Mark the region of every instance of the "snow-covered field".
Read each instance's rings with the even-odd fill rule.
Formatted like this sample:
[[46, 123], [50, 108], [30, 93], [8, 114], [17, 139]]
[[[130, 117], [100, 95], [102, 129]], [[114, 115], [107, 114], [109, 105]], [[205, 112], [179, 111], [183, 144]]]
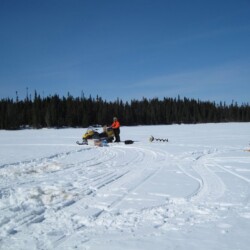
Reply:
[[[107, 147], [76, 146], [75, 141], [80, 139], [86, 129], [53, 129], [10, 131], [0, 131], [0, 249], [110, 249], [114, 250], [125, 249], [135, 249], [230, 250], [248, 250], [250, 246], [250, 151], [250, 123], [230, 123], [220, 124], [121, 127], [121, 139], [131, 139], [136, 141], [133, 145], [111, 144]], [[149, 142], [150, 135], [161, 138], [168, 138], [170, 142]]]

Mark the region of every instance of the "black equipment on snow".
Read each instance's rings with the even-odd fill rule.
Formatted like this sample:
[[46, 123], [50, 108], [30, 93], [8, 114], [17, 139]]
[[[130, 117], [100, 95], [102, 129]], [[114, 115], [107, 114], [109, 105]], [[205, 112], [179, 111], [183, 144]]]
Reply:
[[132, 140], [125, 140], [124, 143], [127, 144], [133, 144], [135, 142]]

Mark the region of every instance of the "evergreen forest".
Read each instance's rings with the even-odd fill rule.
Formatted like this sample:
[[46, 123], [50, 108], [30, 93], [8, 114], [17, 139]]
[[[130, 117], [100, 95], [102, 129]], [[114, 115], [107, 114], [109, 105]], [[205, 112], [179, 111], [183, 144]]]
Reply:
[[102, 125], [110, 125], [114, 116], [117, 116], [122, 126], [139, 125], [176, 124], [212, 123], [227, 122], [250, 122], [250, 107], [248, 103], [239, 105], [233, 102], [229, 105], [207, 101], [202, 101], [185, 98], [166, 98], [160, 99], [156, 98], [150, 99], [144, 98], [140, 100], [123, 101], [119, 99], [112, 101], [107, 101], [98, 96], [96, 98], [83, 96], [75, 98], [69, 94], [65, 97], [60, 97], [56, 94], [52, 96], [42, 97], [35, 92], [33, 98], [27, 97], [23, 100], [9, 98], [0, 100], [0, 129], [4, 129], [9, 130], [25, 128], [38, 128], [51, 127], [55, 128], [70, 127], [86, 127], [97, 124]]

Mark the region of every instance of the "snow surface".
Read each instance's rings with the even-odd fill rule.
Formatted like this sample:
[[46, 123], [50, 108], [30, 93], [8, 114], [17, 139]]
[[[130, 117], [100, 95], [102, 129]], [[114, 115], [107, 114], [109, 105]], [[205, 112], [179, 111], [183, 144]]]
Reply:
[[[248, 250], [250, 245], [250, 151], [250, 123], [229, 123], [219, 124], [121, 127], [121, 138], [136, 140], [133, 145], [111, 144], [107, 147], [78, 146], [74, 143], [81, 138], [86, 129], [52, 129], [9, 131], [0, 131], [0, 249], [143, 249], [228, 250]], [[149, 142], [150, 135], [159, 138], [168, 138], [170, 142]]]

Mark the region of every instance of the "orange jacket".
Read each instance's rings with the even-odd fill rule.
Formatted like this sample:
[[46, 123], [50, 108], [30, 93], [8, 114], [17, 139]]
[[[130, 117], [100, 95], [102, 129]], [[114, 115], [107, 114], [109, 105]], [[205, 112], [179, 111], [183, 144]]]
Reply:
[[113, 129], [118, 129], [120, 126], [120, 124], [118, 120], [117, 120], [113, 122], [111, 126]]

